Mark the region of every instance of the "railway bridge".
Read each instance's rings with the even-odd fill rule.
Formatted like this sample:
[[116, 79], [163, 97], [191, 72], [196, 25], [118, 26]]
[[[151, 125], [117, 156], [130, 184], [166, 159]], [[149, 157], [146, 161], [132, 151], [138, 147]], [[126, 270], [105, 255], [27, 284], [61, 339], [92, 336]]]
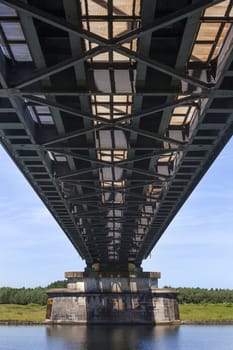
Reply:
[[[0, 0], [0, 139], [3, 146], [54, 217], [77, 251], [87, 263], [86, 276], [69, 272], [70, 290], [89, 282], [82, 280], [93, 274], [107, 274], [109, 278], [122, 278], [131, 274], [143, 274], [140, 267], [142, 260], [147, 258], [166, 228], [231, 136], [233, 127], [233, 1], [211, 0], [49, 0]], [[151, 275], [151, 281], [157, 280], [159, 274]], [[134, 281], [130, 281], [132, 291]]]

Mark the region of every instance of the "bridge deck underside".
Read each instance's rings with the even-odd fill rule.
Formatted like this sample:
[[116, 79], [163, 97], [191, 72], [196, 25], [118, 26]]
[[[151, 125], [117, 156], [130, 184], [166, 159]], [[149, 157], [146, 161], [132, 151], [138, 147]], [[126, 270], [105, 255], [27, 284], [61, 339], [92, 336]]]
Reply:
[[172, 219], [228, 140], [232, 136], [233, 116], [233, 35], [232, 27], [233, 13], [231, 1], [189, 0], [176, 1], [152, 0], [114, 0], [104, 1], [84, 0], [54, 1], [0, 0], [0, 135], [2, 144], [48, 208], [81, 256], [89, 265], [98, 262], [106, 264], [124, 264], [131, 262], [139, 266], [155, 245]]

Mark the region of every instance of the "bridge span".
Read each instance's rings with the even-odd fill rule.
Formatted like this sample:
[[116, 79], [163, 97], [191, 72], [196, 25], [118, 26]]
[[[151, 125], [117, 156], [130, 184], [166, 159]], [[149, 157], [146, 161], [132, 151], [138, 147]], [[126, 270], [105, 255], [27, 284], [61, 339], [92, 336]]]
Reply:
[[2, 144], [61, 227], [89, 268], [94, 267], [106, 271], [128, 270], [128, 266], [139, 271], [142, 260], [147, 257], [173, 218], [231, 136], [233, 127], [233, 2], [229, 0], [183, 0], [177, 1], [155, 0], [0, 0], [0, 136]]

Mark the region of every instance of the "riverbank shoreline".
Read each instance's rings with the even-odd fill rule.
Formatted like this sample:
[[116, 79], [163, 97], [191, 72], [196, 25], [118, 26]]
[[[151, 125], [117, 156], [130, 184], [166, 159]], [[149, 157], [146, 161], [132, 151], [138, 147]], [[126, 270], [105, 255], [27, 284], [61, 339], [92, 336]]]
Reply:
[[233, 325], [233, 320], [183, 320], [179, 322], [181, 323], [179, 324], [183, 325]]
[[[68, 326], [73, 325], [71, 326], [77, 325], [75, 326], [82, 325], [86, 325], [85, 323], [65, 322], [61, 322], [39, 321], [30, 321], [10, 320], [0, 320], [0, 326], [31, 326], [41, 326], [39, 325], [45, 326], [43, 325], [50, 326], [58, 326], [63, 325], [61, 326], [67, 325]], [[193, 325], [233, 325], [233, 320], [183, 320], [174, 322], [167, 323], [163, 323], [155, 324], [155, 326], [172, 326]], [[137, 324], [140, 325], [146, 325], [144, 324]], [[126, 326], [131, 324], [125, 324]], [[133, 325], [136, 326], [136, 324]]]

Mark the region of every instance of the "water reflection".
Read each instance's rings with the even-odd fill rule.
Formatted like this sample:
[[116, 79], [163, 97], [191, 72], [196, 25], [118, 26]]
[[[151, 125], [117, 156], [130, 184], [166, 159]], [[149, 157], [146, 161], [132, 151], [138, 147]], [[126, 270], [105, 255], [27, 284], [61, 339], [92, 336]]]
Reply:
[[89, 350], [97, 349], [106, 350], [130, 350], [134, 349], [143, 350], [147, 350], [151, 349], [155, 350], [159, 349], [160, 350], [167, 349], [169, 344], [173, 344], [176, 349], [176, 343], [178, 340], [177, 334], [179, 331], [179, 326], [159, 326], [155, 327], [151, 326], [110, 326], [106, 325], [98, 326], [70, 326], [55, 326], [47, 327], [47, 331], [48, 342], [54, 339], [57, 341], [60, 337], [66, 344], [66, 349]]
[[233, 325], [219, 326], [182, 326], [178, 327], [160, 326], [153, 327], [147, 326], [104, 326], [68, 326], [0, 326], [0, 350], [116, 350], [205, 350], [209, 349], [214, 350], [228, 350], [232, 349], [233, 339]]

